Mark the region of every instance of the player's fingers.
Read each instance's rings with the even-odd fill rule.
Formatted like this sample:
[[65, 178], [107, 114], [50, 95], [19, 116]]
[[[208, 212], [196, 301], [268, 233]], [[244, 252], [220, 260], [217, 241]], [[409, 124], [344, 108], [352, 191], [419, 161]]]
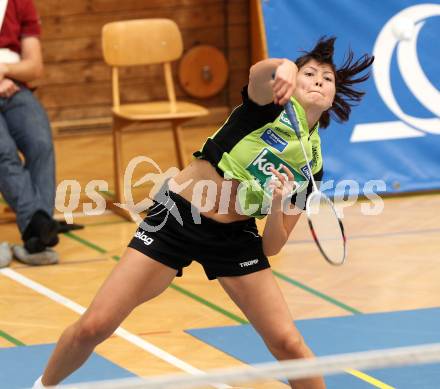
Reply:
[[276, 80], [272, 86], [272, 87], [275, 92], [278, 92], [283, 89], [283, 90], [287, 90], [292, 88], [294, 84], [293, 81], [286, 79], [278, 79], [280, 80]]
[[284, 106], [287, 102], [288, 104], [288, 102], [290, 98], [290, 96], [286, 94], [287, 95], [285, 95], [281, 98], [278, 100], [278, 104], [282, 106]]
[[284, 96], [279, 99], [279, 105], [284, 105], [289, 102], [294, 92], [295, 88], [295, 86], [294, 85], [290, 85], [286, 90]]
[[279, 100], [285, 99], [287, 93], [289, 89], [289, 87], [288, 85], [284, 85], [276, 91], [275, 92], [276, 95]]
[[286, 82], [285, 78], [281, 77], [277, 77], [273, 82], [273, 87], [274, 89], [278, 89], [286, 83]]
[[284, 176], [279, 172], [273, 168], [270, 168], [270, 170], [275, 177], [275, 180], [273, 181], [278, 181], [282, 184], [284, 184], [285, 180], [285, 176]]
[[283, 169], [287, 176], [289, 181], [294, 181], [294, 176], [290, 170], [284, 165], [282, 165], [282, 169]]
[[[272, 197], [280, 197], [283, 195], [283, 191], [282, 188], [278, 187], [275, 183], [274, 181], [273, 183], [269, 184], [269, 188], [272, 194]], [[278, 184], [281, 185], [279, 181], [278, 180]]]

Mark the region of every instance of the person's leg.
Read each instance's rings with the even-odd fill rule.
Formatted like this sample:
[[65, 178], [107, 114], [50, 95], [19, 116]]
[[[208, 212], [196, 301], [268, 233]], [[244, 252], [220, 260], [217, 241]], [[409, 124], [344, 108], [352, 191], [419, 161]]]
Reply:
[[[58, 223], [52, 218], [55, 199], [55, 179], [54, 156], [51, 129], [46, 113], [38, 101], [26, 87], [22, 86], [19, 92], [5, 102], [3, 116], [7, 124], [9, 133], [24, 156], [25, 164], [22, 170], [30, 176], [32, 187], [32, 196], [30, 200], [33, 206], [33, 212], [17, 219], [17, 223], [21, 232], [25, 247], [24, 256], [16, 254], [17, 258], [29, 264], [45, 264], [46, 260], [31, 259], [29, 254], [44, 252], [48, 246], [55, 246], [58, 242]], [[24, 199], [29, 202], [29, 195], [23, 194]]]
[[47, 115], [45, 111], [31, 91], [22, 85], [20, 91], [10, 98], [5, 106], [3, 114], [8, 126], [9, 131], [18, 148], [23, 154], [25, 158], [25, 169], [29, 172], [35, 192], [33, 201], [37, 209], [44, 211], [47, 215], [52, 216], [55, 202], [55, 170], [54, 153], [51, 129]]
[[33, 202], [36, 196], [32, 182], [30, 172], [24, 168], [17, 152], [17, 146], [9, 131], [9, 129], [2, 112], [0, 115], [0, 191], [8, 204], [16, 213], [17, 223], [22, 233], [36, 210], [36, 204]]
[[[220, 284], [246, 316], [251, 323], [261, 336], [272, 353], [278, 360], [283, 360], [314, 357], [312, 352], [305, 343], [303, 338], [295, 326], [287, 305], [276, 281], [270, 269], [265, 269], [248, 275], [233, 277], [219, 277]], [[325, 383], [321, 377], [291, 381], [290, 385], [296, 389], [325, 389]]]
[[165, 290], [176, 275], [177, 271], [154, 260], [129, 247], [118, 264], [102, 286], [88, 309], [78, 321], [66, 329], [61, 336], [44, 372], [41, 383], [46, 386], [56, 385], [82, 365], [92, 352], [95, 347], [111, 335], [134, 308], [140, 304], [155, 297]]

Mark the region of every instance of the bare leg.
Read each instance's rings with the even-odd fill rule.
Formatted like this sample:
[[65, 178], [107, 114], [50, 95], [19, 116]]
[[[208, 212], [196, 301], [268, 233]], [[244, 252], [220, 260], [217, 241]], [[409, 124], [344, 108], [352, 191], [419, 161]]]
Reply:
[[44, 386], [56, 385], [81, 366], [85, 362], [96, 346], [110, 336], [120, 324], [136, 306], [155, 297], [165, 290], [176, 275], [177, 271], [149, 258], [135, 250], [128, 248], [121, 260], [101, 287], [90, 306], [81, 318], [75, 323], [66, 329], [61, 336], [44, 372], [42, 382]]
[[[266, 269], [248, 275], [236, 277], [222, 277], [218, 279], [222, 286], [232, 299], [243, 312], [261, 336], [272, 353], [279, 360], [306, 358], [311, 358], [315, 356], [305, 343], [303, 338], [294, 324], [286, 303], [270, 269]], [[290, 381], [291, 388], [300, 389], [325, 389], [324, 380], [320, 377]]]

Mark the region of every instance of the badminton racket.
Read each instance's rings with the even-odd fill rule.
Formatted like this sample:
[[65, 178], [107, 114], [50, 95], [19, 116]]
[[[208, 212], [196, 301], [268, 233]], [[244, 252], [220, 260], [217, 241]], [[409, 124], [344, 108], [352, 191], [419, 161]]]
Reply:
[[346, 256], [346, 239], [342, 222], [338, 216], [333, 203], [324, 193], [319, 190], [314, 179], [313, 175], [301, 137], [298, 121], [290, 101], [284, 105], [285, 111], [300, 143], [305, 158], [310, 179], [312, 183], [313, 192], [308, 196], [306, 203], [306, 213], [311, 233], [314, 240], [324, 258], [332, 265], [341, 265], [345, 262]]

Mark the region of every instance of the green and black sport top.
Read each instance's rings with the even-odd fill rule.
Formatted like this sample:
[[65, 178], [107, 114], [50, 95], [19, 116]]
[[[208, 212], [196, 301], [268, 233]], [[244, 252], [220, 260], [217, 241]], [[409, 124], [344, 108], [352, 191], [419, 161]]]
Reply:
[[[213, 165], [223, 178], [239, 180], [238, 201], [244, 214], [258, 218], [263, 218], [267, 214], [271, 201], [271, 194], [267, 185], [272, 177], [271, 167], [283, 173], [281, 165], [286, 166], [295, 177], [296, 187], [292, 195], [292, 203], [304, 210], [306, 196], [298, 196], [297, 202], [297, 194], [313, 191], [301, 145], [282, 106], [272, 103], [262, 106], [258, 105], [248, 97], [247, 86], [242, 89], [242, 104], [235, 108], [221, 128], [207, 139], [201, 150], [194, 153], [194, 157], [207, 160]], [[321, 181], [323, 173], [323, 166], [319, 134], [317, 125], [309, 132], [304, 109], [295, 99], [291, 97], [291, 102], [297, 116], [302, 140], [316, 181]]]

